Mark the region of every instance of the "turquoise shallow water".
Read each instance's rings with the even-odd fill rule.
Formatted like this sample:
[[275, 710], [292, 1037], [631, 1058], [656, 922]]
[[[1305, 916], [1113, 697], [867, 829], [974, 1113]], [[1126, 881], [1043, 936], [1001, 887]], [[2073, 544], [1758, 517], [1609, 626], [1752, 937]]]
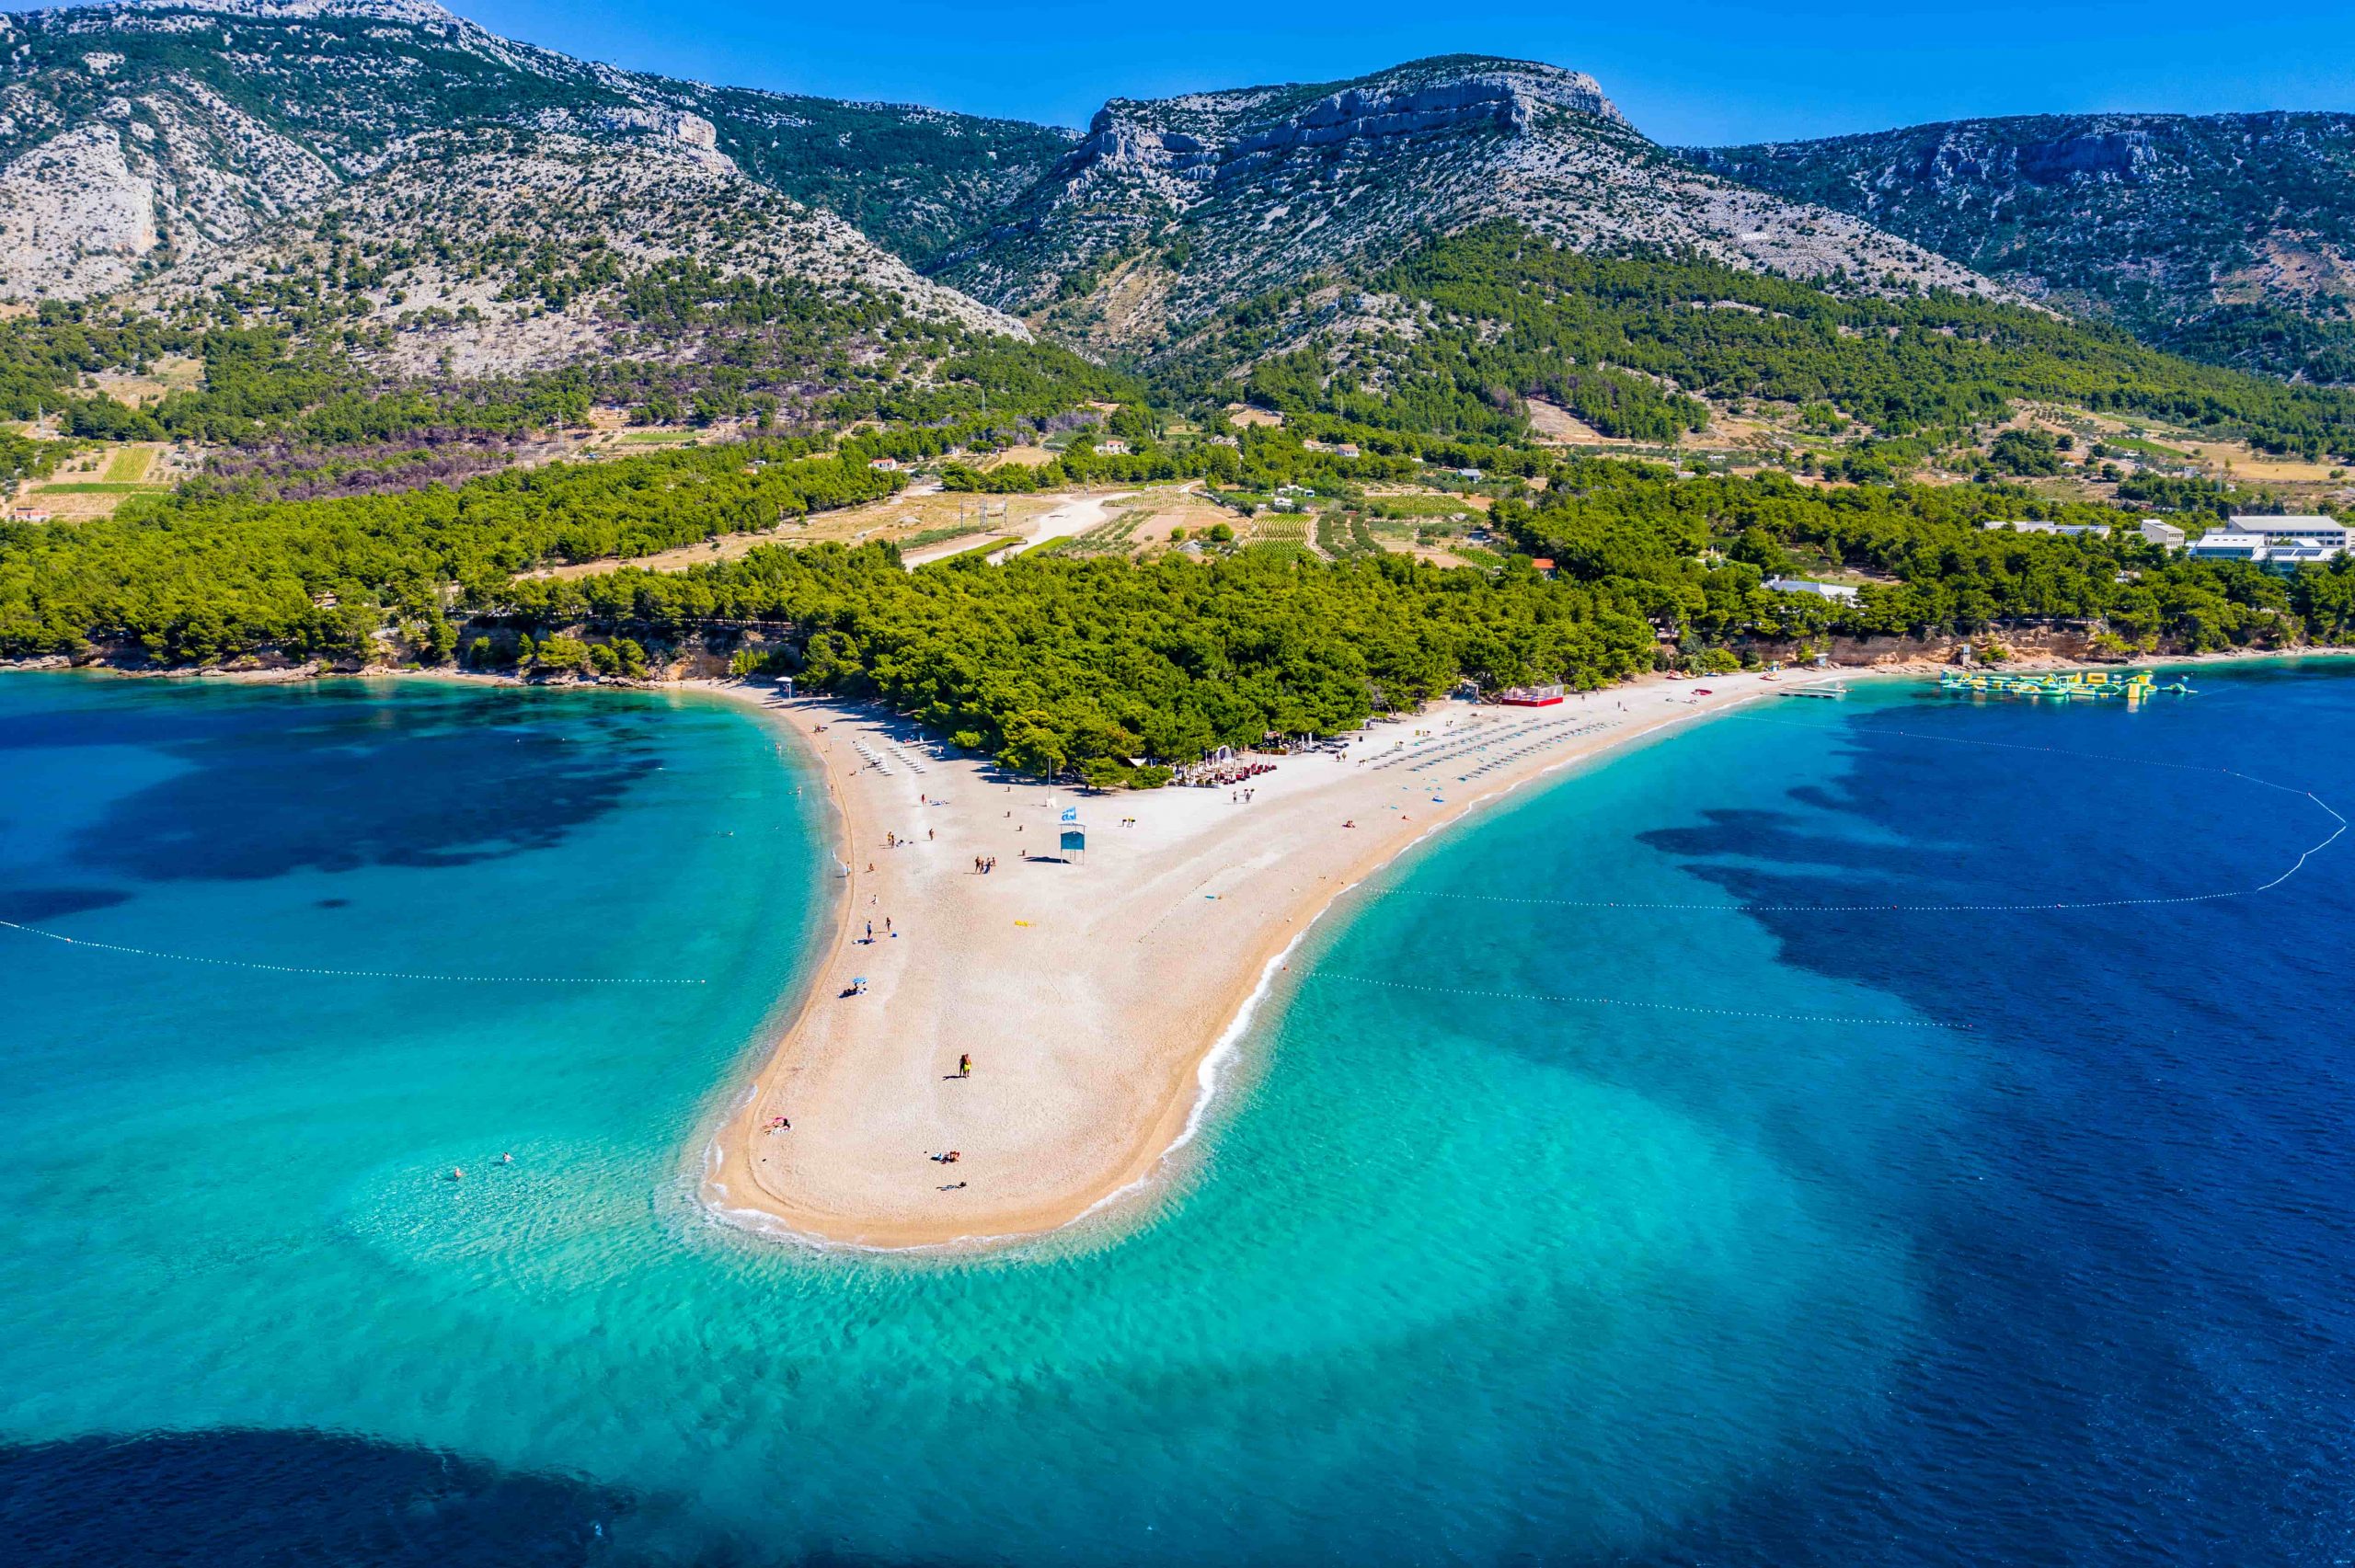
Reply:
[[[0, 681], [0, 917], [123, 946], [317, 968], [709, 981], [708, 985], [510, 984], [286, 974], [95, 951], [0, 932], [9, 1004], [0, 1094], [0, 1538], [37, 1560], [349, 1562], [1971, 1561], [2332, 1561], [2349, 1539], [2348, 1200], [2340, 969], [2355, 912], [2330, 853], [2265, 899], [2084, 911], [1842, 916], [1788, 906], [2178, 896], [2262, 881], [2329, 830], [2317, 807], [2204, 771], [2223, 764], [2302, 784], [2348, 778], [2355, 686], [2324, 673], [2202, 677], [2212, 696], [2147, 713], [1945, 705], [1901, 690], [1714, 723], [1534, 795], [1427, 850], [1322, 928], [1275, 998], [1182, 1185], [1146, 1221], [979, 1263], [814, 1255], [748, 1241], [696, 1211], [693, 1159], [744, 1049], [801, 962], [822, 885], [811, 783], [750, 715], [687, 700], [418, 687], [254, 692], [31, 677]], [[2244, 955], [2229, 989], [2180, 960], [2223, 945]]]

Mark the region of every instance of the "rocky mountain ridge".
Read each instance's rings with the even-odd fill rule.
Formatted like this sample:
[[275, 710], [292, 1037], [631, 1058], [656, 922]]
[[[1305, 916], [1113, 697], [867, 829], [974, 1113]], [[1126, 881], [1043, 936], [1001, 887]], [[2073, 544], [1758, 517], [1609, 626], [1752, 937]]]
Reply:
[[945, 281], [1101, 351], [1154, 353], [1174, 347], [1211, 315], [1264, 290], [1387, 263], [1418, 239], [1504, 213], [1579, 249], [1689, 251], [1755, 269], [1992, 292], [1965, 269], [1843, 214], [1748, 189], [1683, 165], [1639, 134], [1587, 74], [1548, 65], [1472, 55], [1425, 60], [1345, 83], [1244, 89], [1106, 104], [1084, 138], [981, 235], [948, 251], [935, 269]]
[[[657, 190], [661, 221], [701, 211], [718, 237], [651, 246], [667, 260], [718, 244], [741, 217], [781, 277], [867, 288], [926, 316], [1003, 334], [1015, 317], [1106, 359], [1156, 361], [1189, 352], [1255, 300], [1281, 312], [1315, 294], [1343, 325], [1377, 335], [1418, 330], [1361, 285], [1433, 238], [1500, 218], [1580, 252], [1682, 256], [1867, 294], [1947, 289], [2110, 318], [2152, 342], [2213, 361], [2322, 382], [2355, 377], [2355, 116], [2086, 116], [1971, 122], [1770, 147], [1676, 151], [1648, 142], [1586, 74], [1474, 54], [1436, 57], [1343, 82], [1271, 86], [1107, 102], [1085, 132], [702, 85], [627, 72], [501, 39], [426, 0], [120, 0], [0, 18], [0, 299], [185, 298], [192, 280], [232, 278], [246, 256], [293, 256], [325, 213], [374, 223], [419, 205], [408, 159], [460, 158], [483, 193], [511, 195], [515, 211], [461, 201], [436, 207], [439, 239], [506, 266], [511, 250], [483, 242], [542, 220], [574, 232], [543, 198], [575, 186], [559, 169], [603, 162], [619, 189]], [[632, 254], [627, 224], [609, 216], [591, 226], [607, 259]], [[507, 178], [496, 148], [564, 148]], [[839, 220], [787, 217], [764, 190]], [[511, 321], [524, 363], [542, 362], [531, 335]], [[477, 277], [450, 296], [488, 310]]]
[[2223, 115], [2107, 114], [1977, 120], [1806, 142], [1683, 151], [1696, 167], [1861, 217], [2070, 311], [2110, 318], [2155, 345], [2223, 363], [2321, 382], [2355, 383], [2355, 113], [2268, 113]]
[[208, 246], [228, 246], [375, 171], [417, 134], [493, 128], [552, 132], [636, 146], [654, 143], [725, 158], [762, 183], [849, 217], [902, 253], [922, 256], [1022, 189], [1069, 143], [1068, 134], [1017, 122], [706, 86], [622, 71], [501, 39], [426, 0], [122, 0], [116, 4], [0, 17], [0, 294], [75, 298], [109, 291]]

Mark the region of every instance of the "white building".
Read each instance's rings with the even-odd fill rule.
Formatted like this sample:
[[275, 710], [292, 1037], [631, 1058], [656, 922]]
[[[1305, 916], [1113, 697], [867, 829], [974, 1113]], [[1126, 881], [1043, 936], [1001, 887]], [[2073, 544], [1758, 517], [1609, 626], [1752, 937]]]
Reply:
[[2355, 529], [2326, 516], [2308, 515], [2270, 516], [2234, 514], [2229, 519], [2229, 528], [2232, 532], [2259, 535], [2269, 545], [2323, 545], [2342, 553], [2355, 548]]
[[2302, 565], [2324, 565], [2349, 554], [2355, 545], [2355, 529], [2325, 516], [2270, 516], [2235, 514], [2226, 527], [2210, 532], [2189, 544], [2188, 553], [2196, 558], [2244, 560], [2287, 571]]
[[2261, 534], [2227, 528], [2209, 532], [2188, 544], [2188, 552], [2194, 558], [2263, 561], [2266, 557], [2266, 538]]
[[2168, 550], [2181, 549], [2186, 542], [2186, 534], [2182, 529], [2174, 525], [2155, 521], [2146, 521], [2140, 525], [2139, 532], [2143, 539]]
[[1825, 583], [1776, 577], [1766, 580], [1763, 586], [1772, 591], [1807, 594], [1832, 601], [1853, 601], [1857, 599], [1859, 590], [1855, 586]]
[[1112, 438], [1095, 443], [1093, 451], [1098, 455], [1127, 455], [1130, 449], [1125, 440], [1119, 438]]

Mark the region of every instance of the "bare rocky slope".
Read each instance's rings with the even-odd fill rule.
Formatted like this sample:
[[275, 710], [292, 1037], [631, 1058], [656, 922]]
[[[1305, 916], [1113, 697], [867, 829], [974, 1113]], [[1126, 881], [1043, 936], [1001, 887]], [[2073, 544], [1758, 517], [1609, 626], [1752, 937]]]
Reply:
[[1419, 239], [1503, 216], [1583, 250], [1682, 250], [1747, 269], [1989, 292], [1994, 287], [1965, 268], [1843, 213], [1744, 187], [1686, 165], [1637, 132], [1589, 75], [1544, 64], [1457, 55], [1415, 63], [1350, 82], [1244, 89], [1105, 105], [1083, 139], [982, 235], [945, 253], [935, 275], [1097, 349], [1150, 353], [1169, 349], [1215, 312], [1268, 289], [1385, 263]]
[[635, 150], [652, 141], [727, 158], [752, 179], [844, 215], [898, 253], [923, 258], [1023, 189], [1069, 144], [1068, 133], [1017, 122], [705, 86], [613, 69], [500, 39], [425, 0], [133, 0], [0, 17], [0, 296], [75, 298], [107, 292], [213, 246], [232, 246], [387, 166], [419, 134], [495, 128], [554, 132]]
[[2154, 345], [2218, 362], [2321, 382], [2355, 383], [2355, 114], [2267, 113], [2198, 117], [2153, 113], [2021, 117], [1951, 122], [1832, 139], [1683, 152], [1695, 166], [1787, 197], [1845, 211], [2074, 312], [2109, 317]]
[[725, 156], [654, 133], [638, 145], [559, 134], [484, 132], [421, 136], [398, 145], [374, 176], [335, 190], [315, 212], [277, 223], [235, 248], [208, 248], [143, 283], [132, 299], [164, 313], [233, 303], [250, 325], [288, 326], [297, 338], [330, 335], [364, 366], [389, 379], [470, 380], [558, 367], [599, 354], [690, 360], [727, 334], [743, 285], [764, 292], [764, 317], [853, 313], [867, 301], [884, 310], [1006, 337], [1028, 338], [1023, 324], [919, 276], [833, 213], [813, 210], [747, 178]]

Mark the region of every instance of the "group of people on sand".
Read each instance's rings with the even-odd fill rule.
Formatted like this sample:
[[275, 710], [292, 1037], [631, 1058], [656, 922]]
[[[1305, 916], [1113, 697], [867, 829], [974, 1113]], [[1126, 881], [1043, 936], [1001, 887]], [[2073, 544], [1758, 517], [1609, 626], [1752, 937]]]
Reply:
[[1251, 762], [1207, 766], [1189, 776], [1185, 782], [1200, 787], [1236, 786], [1246, 780], [1275, 772], [1276, 764], [1269, 762]]
[[987, 875], [994, 871], [997, 860], [996, 856], [975, 856], [973, 861], [974, 872], [978, 875]]

